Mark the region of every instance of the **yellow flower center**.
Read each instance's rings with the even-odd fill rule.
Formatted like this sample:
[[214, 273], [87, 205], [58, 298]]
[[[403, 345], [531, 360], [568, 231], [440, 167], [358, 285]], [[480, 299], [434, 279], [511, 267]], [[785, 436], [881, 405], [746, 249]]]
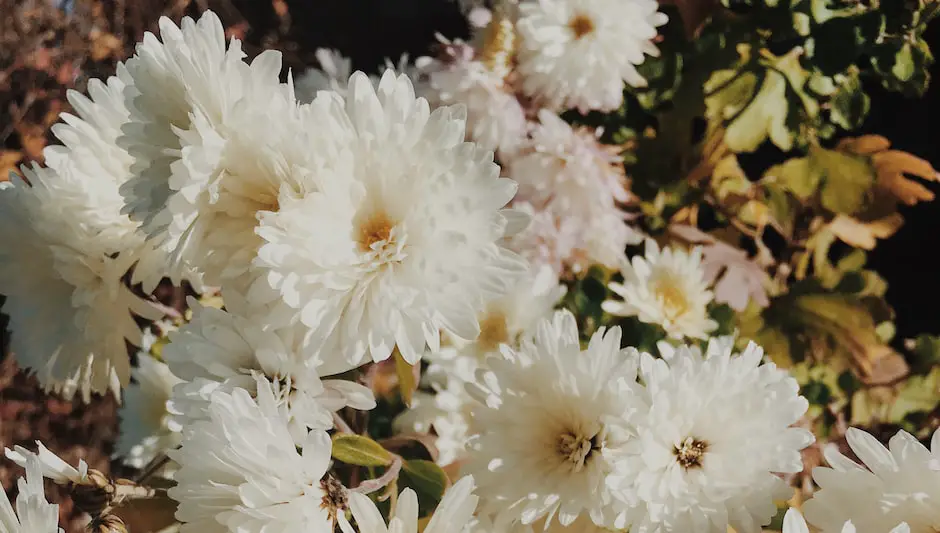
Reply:
[[586, 36], [595, 30], [595, 25], [592, 19], [588, 16], [584, 14], [577, 14], [569, 21], [568, 26], [574, 35], [575, 39], [578, 40]]
[[654, 292], [657, 298], [662, 304], [665, 314], [670, 320], [674, 320], [689, 311], [690, 303], [676, 280], [666, 277], [657, 281], [654, 285]]
[[372, 214], [359, 225], [357, 242], [361, 251], [366, 252], [370, 251], [375, 243], [390, 241], [392, 229], [395, 225], [384, 210], [379, 210]]
[[593, 452], [599, 448], [596, 437], [588, 437], [576, 431], [571, 430], [562, 433], [558, 438], [556, 450], [561, 459], [572, 464], [576, 472], [582, 470], [591, 457]]
[[504, 312], [498, 310], [494, 310], [487, 313], [480, 321], [480, 334], [477, 340], [477, 344], [481, 352], [489, 352], [496, 351], [501, 344], [508, 344], [511, 340], [508, 327], [507, 318]]
[[678, 463], [685, 469], [698, 468], [702, 466], [703, 457], [708, 448], [708, 443], [693, 437], [688, 437], [681, 445], [674, 448], [674, 454]]

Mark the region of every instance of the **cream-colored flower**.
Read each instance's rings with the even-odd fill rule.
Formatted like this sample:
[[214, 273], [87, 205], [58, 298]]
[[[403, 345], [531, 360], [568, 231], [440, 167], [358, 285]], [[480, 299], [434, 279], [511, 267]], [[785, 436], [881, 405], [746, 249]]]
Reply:
[[709, 317], [707, 307], [713, 296], [704, 279], [701, 248], [697, 247], [688, 252], [678, 249], [668, 248], [662, 249], [650, 238], [646, 243], [646, 251], [643, 257], [637, 256], [630, 262], [624, 261], [621, 271], [624, 279], [622, 283], [611, 283], [608, 287], [624, 301], [608, 300], [603, 303], [604, 310], [616, 316], [637, 316], [640, 321], [660, 325], [669, 336], [677, 339], [688, 338], [705, 339], [709, 333], [717, 328], [717, 323]]

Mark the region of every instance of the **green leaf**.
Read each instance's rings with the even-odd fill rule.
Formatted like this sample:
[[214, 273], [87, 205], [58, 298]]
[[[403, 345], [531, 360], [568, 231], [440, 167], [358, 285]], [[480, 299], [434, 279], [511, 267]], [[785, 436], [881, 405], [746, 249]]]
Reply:
[[821, 205], [832, 212], [850, 214], [860, 211], [865, 205], [870, 191], [875, 183], [877, 175], [868, 158], [833, 150], [812, 146], [806, 158], [795, 158], [769, 169], [765, 176], [777, 180], [788, 190], [798, 197], [804, 199], [811, 197], [818, 190]]
[[887, 422], [900, 423], [909, 414], [920, 411], [932, 411], [940, 401], [940, 368], [934, 368], [927, 376], [914, 375], [905, 380], [901, 386], [897, 398], [889, 408]]
[[412, 488], [418, 496], [421, 517], [431, 513], [440, 501], [449, 483], [446, 473], [434, 462], [423, 460], [405, 460], [402, 466], [402, 472], [399, 479], [399, 485], [403, 488]]
[[812, 197], [817, 191], [821, 175], [813, 169], [811, 159], [807, 157], [791, 158], [782, 164], [771, 167], [764, 176], [772, 177], [778, 181], [798, 198], [805, 199]]
[[830, 118], [834, 123], [847, 130], [853, 130], [861, 127], [870, 110], [870, 99], [863, 89], [858, 74], [858, 69], [853, 67], [848, 76], [841, 84], [838, 91], [831, 100]]
[[927, 334], [922, 334], [917, 337], [906, 342], [906, 347], [911, 353], [909, 360], [913, 372], [918, 373], [923, 373], [927, 372], [935, 366], [940, 360], [940, 337]]
[[905, 43], [895, 57], [895, 61], [893, 66], [891, 72], [897, 79], [903, 82], [909, 81], [915, 75], [916, 67], [912, 51], [912, 47], [909, 43]]
[[347, 464], [372, 467], [389, 466], [392, 462], [393, 458], [390, 452], [384, 449], [380, 444], [365, 436], [346, 433], [338, 433], [333, 436], [332, 454], [333, 458]]
[[877, 177], [875, 170], [867, 158], [861, 157], [832, 150], [815, 147], [810, 151], [810, 157], [821, 176], [823, 182], [820, 200], [823, 207], [833, 212], [837, 213], [854, 214], [864, 207], [867, 195], [874, 184]]
[[801, 388], [801, 395], [803, 396], [812, 404], [825, 406], [828, 405], [832, 398], [832, 395], [827, 385], [819, 381], [811, 381]]

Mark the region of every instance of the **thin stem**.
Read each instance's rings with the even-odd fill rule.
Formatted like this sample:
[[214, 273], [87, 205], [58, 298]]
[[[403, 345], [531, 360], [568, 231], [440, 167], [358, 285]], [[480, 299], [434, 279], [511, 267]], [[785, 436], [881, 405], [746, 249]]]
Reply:
[[338, 432], [343, 433], [347, 433], [352, 434], [356, 433], [352, 429], [346, 422], [339, 414], [334, 412], [333, 417], [334, 424]]
[[393, 482], [398, 478], [402, 465], [402, 459], [399, 455], [394, 455], [393, 461], [384, 474], [378, 478], [364, 481], [354, 488], [348, 490], [363, 494], [369, 494], [377, 491]]
[[170, 459], [165, 453], [161, 453], [147, 464], [134, 481], [138, 485], [143, 484], [148, 479], [158, 472], [162, 468], [169, 463]]

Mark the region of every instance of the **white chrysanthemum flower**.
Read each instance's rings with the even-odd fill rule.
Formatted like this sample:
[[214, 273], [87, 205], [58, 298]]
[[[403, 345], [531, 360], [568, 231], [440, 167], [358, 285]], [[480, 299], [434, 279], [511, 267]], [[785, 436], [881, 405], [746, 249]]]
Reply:
[[427, 90], [423, 93], [434, 106], [443, 105], [464, 104], [467, 109], [467, 131], [468, 139], [476, 142], [484, 148], [506, 154], [512, 154], [526, 138], [527, 122], [524, 110], [510, 87], [505, 81], [503, 73], [495, 71], [482, 60], [476, 57], [474, 47], [459, 40], [452, 42], [443, 42], [442, 60], [428, 57], [420, 58], [417, 64], [423, 75], [427, 76]]
[[762, 364], [763, 350], [752, 342], [742, 354], [732, 354], [732, 344], [712, 341], [704, 356], [698, 348], [680, 347], [667, 362], [644, 353], [641, 357], [641, 374], [649, 406], [639, 417], [635, 447], [626, 451], [611, 450], [615, 471], [608, 480], [612, 493], [630, 509], [625, 527], [636, 533], [656, 533], [702, 531], [725, 531], [729, 525], [740, 533], [756, 533], [776, 515], [775, 499], [787, 500], [793, 494], [778, 474], [801, 472], [803, 466], [800, 451], [815, 440], [807, 430], [792, 426], [805, 414], [809, 403], [799, 395], [799, 383], [771, 363]]
[[517, 26], [522, 41], [518, 56], [518, 71], [523, 78], [522, 87], [526, 94], [537, 97], [549, 108], [577, 108], [584, 113], [590, 110], [612, 111], [623, 103], [624, 82], [635, 87], [646, 86], [646, 80], [636, 71], [636, 66], [644, 62], [644, 55], [658, 56], [658, 50], [652, 41], [657, 35], [657, 27], [666, 23], [667, 16], [658, 12], [659, 4], [654, 0], [538, 0], [519, 4], [520, 17]]
[[[123, 212], [124, 200], [119, 189], [131, 176], [132, 157], [116, 143], [122, 128], [130, 119], [124, 100], [124, 91], [131, 79], [124, 65], [119, 63], [116, 74], [105, 82], [95, 79], [88, 81], [88, 96], [69, 90], [67, 98], [77, 114], [64, 113], [60, 116], [63, 122], [53, 126], [52, 131], [64, 145], [50, 145], [43, 150], [47, 166], [56, 171], [58, 189], [67, 188], [74, 201], [73, 209], [98, 227], [105, 228], [122, 240], [120, 253], [134, 259], [132, 283], [142, 283], [144, 292], [152, 292], [164, 275], [168, 255], [145, 239], [137, 224]], [[182, 277], [200, 287], [199, 277], [195, 272], [184, 270]]]
[[[613, 530], [596, 524], [587, 516], [581, 515], [574, 522], [567, 526], [563, 526], [556, 520], [548, 521], [547, 525], [545, 519], [540, 520], [530, 525], [516, 524], [506, 531], [509, 533], [612, 533]], [[491, 526], [485, 529], [482, 528], [472, 533], [490, 533], [495, 530]], [[489, 525], [486, 520], [479, 520], [484, 525]]]
[[[356, 521], [358, 527], [355, 531], [347, 521], [341, 519], [339, 523], [344, 533], [416, 533], [418, 526], [418, 514], [419, 510], [417, 496], [413, 490], [409, 488], [402, 491], [387, 526], [385, 520], [373, 501], [361, 493], [349, 492], [348, 501], [351, 512]], [[473, 492], [474, 482], [472, 476], [465, 476], [447, 490], [424, 529], [423, 533], [462, 533], [472, 518], [479, 499]]]
[[181, 467], [174, 477], [178, 485], [168, 490], [169, 496], [180, 502], [175, 517], [183, 523], [181, 533], [203, 533], [289, 531], [332, 533], [337, 514], [342, 512], [346, 490], [328, 474], [332, 444], [328, 434], [321, 430], [312, 430], [296, 448], [290, 433], [288, 416], [277, 400], [274, 391], [266, 380], [258, 380], [256, 400], [245, 389], [219, 390], [213, 394], [204, 420], [196, 421], [184, 428], [181, 448], [167, 452]]
[[647, 239], [644, 256], [635, 256], [631, 262], [624, 260], [621, 269], [623, 283], [610, 283], [609, 288], [624, 301], [610, 300], [603, 302], [604, 311], [619, 316], [637, 316], [640, 321], [660, 325], [669, 336], [676, 339], [691, 338], [703, 339], [717, 328], [717, 323], [709, 317], [707, 307], [713, 296], [704, 278], [701, 247], [694, 247], [691, 252], [666, 247], [662, 251], [653, 239]]
[[468, 345], [468, 349], [480, 358], [489, 353], [498, 352], [501, 345], [515, 346], [524, 334], [533, 332], [537, 324], [544, 319], [550, 318], [555, 307], [566, 293], [568, 288], [561, 284], [553, 271], [546, 266], [534, 268], [523, 278], [504, 296], [487, 302], [479, 318], [481, 333], [472, 344]]
[[170, 335], [170, 343], [163, 348], [162, 355], [174, 374], [186, 382], [175, 386], [170, 404], [171, 411], [177, 415], [177, 422], [183, 427], [204, 416], [214, 391], [241, 388], [254, 391], [257, 378], [271, 383], [277, 403], [285, 407], [291, 432], [299, 443], [306, 437], [308, 428], [325, 430], [333, 428], [333, 412], [348, 406], [363, 410], [375, 408], [375, 401], [371, 390], [354, 382], [343, 380], [320, 380], [316, 360], [304, 357], [297, 350], [299, 336], [297, 328], [274, 330], [255, 320], [210, 307], [201, 307], [196, 301], [190, 301], [194, 313], [192, 320]]
[[16, 513], [4, 491], [0, 491], [0, 533], [63, 533], [62, 529], [58, 527], [58, 505], [48, 503], [45, 496], [41, 466], [37, 458], [31, 457], [25, 463], [26, 476], [17, 480], [18, 495], [15, 502]]
[[135, 259], [133, 255], [121, 253], [127, 244], [123, 227], [99, 227], [94, 219], [89, 220], [84, 193], [77, 193], [68, 178], [62, 178], [49, 168], [22, 168], [27, 182], [17, 177], [0, 185], [0, 290], [7, 298], [3, 311], [10, 316], [11, 349], [20, 365], [36, 374], [42, 386], [70, 397], [77, 392], [87, 401], [92, 393], [112, 392], [117, 397], [130, 378], [130, 360], [125, 341], [139, 345], [143, 334], [133, 318], [136, 314], [148, 319], [157, 319], [163, 314], [128, 289], [121, 280]]
[[597, 524], [613, 525], [618, 517], [606, 481], [613, 468], [608, 458], [610, 450], [629, 446], [633, 438], [630, 419], [645, 408], [636, 378], [638, 356], [634, 349], [620, 349], [620, 328], [597, 331], [584, 352], [580, 348], [578, 328], [574, 317], [569, 311], [561, 311], [539, 324], [534, 340], [524, 339], [518, 351], [504, 346], [501, 355], [488, 358], [489, 370], [479, 372], [476, 384], [468, 385], [468, 391], [481, 403], [473, 407], [473, 429], [477, 434], [471, 444], [473, 451], [465, 471], [474, 475], [487, 499], [483, 510], [495, 513], [497, 529], [517, 521], [529, 525], [542, 518], [569, 526], [578, 516], [587, 515]]
[[309, 68], [300, 76], [294, 82], [297, 99], [302, 102], [312, 102], [319, 91], [333, 91], [344, 96], [347, 88], [348, 81], [353, 71], [351, 60], [337, 50], [321, 48], [316, 50], [315, 55], [318, 66]]
[[[225, 172], [229, 168], [217, 160], [245, 145], [238, 143], [233, 148], [224, 136], [236, 128], [228, 122], [235, 110], [246, 104], [275, 105], [282, 98], [293, 99], [290, 87], [279, 84], [280, 53], [266, 50], [248, 65], [237, 38], [226, 47], [223, 27], [215, 14], [207, 10], [196, 23], [186, 16], [179, 28], [166, 17], [159, 19], [162, 42], [148, 32], [126, 64], [129, 82], [124, 94], [130, 118], [119, 141], [133, 159], [131, 167], [132, 177], [120, 188], [127, 204], [124, 211], [143, 223], [142, 229], [170, 255], [169, 274], [177, 282], [189, 266], [199, 266], [207, 259], [223, 260], [206, 248], [203, 239], [210, 223], [214, 232], [225, 234], [243, 229], [222, 227], [222, 222], [205, 220], [199, 216], [223, 195], [229, 203], [214, 210], [232, 209], [231, 216], [238, 220], [268, 206], [272, 191], [276, 195], [281, 183], [268, 184], [269, 172], [248, 180], [242, 174], [229, 184]], [[276, 163], [266, 159], [256, 162], [254, 170], [270, 170]], [[279, 131], [286, 125], [278, 123], [278, 128], [260, 128], [260, 136]], [[250, 122], [249, 129], [258, 130], [258, 125], [277, 120], [269, 116], [263, 121]], [[255, 153], [263, 151], [264, 143]], [[242, 244], [238, 238], [233, 246]]]
[[[185, 237], [172, 255], [184, 264], [196, 264], [205, 272], [206, 279], [213, 284], [245, 291], [255, 276], [250, 274], [251, 266], [263, 241], [256, 232], [261, 214], [278, 210], [284, 198], [301, 198], [312, 186], [306, 174], [315, 170], [308, 158], [310, 146], [322, 142], [317, 136], [327, 134], [322, 128], [305, 127], [305, 117], [310, 111], [309, 106], [299, 106], [289, 90], [274, 90], [262, 97], [247, 98], [228, 113], [223, 124], [216, 125], [197, 114], [190, 130], [181, 136], [185, 144], [178, 165], [174, 165], [174, 178], [180, 181], [179, 196], [194, 199], [181, 210], [186, 221], [177, 228]], [[267, 74], [275, 79], [279, 66], [271, 65]], [[183, 206], [181, 202], [171, 203], [171, 208]]]
[[590, 262], [584, 260], [586, 254], [582, 248], [580, 238], [582, 234], [580, 220], [560, 217], [550, 210], [518, 198], [513, 204], [513, 208], [530, 217], [530, 223], [526, 229], [507, 239], [506, 245], [526, 259], [534, 267], [547, 266], [553, 270], [556, 276], [562, 277], [569, 268], [576, 271]]
[[526, 229], [507, 240], [507, 246], [524, 257], [534, 266], [549, 266], [559, 278], [586, 271], [591, 265], [598, 264], [616, 269], [622, 262], [626, 245], [641, 242], [644, 237], [628, 224], [625, 213], [613, 204], [601, 206], [582, 217], [557, 212], [549, 206], [536, 206], [522, 198], [512, 204], [513, 208], [531, 216], [532, 222]]
[[45, 447], [41, 442], [37, 440], [37, 452], [32, 452], [18, 445], [11, 449], [5, 447], [5, 456], [23, 468], [32, 462], [38, 465], [42, 477], [48, 478], [60, 485], [67, 485], [71, 483], [82, 484], [88, 480], [88, 464], [83, 460], [79, 460], [78, 468], [73, 467]]
[[[431, 113], [425, 99], [416, 99], [409, 78], [386, 71], [376, 91], [363, 73], [353, 74], [346, 102], [334, 94], [322, 92], [311, 105], [318, 108], [316, 129], [328, 123], [329, 139], [308, 147], [324, 165], [310, 175], [317, 187], [300, 198], [281, 194], [279, 211], [261, 213], [258, 234], [266, 241], [259, 251], [258, 267], [266, 271], [265, 278], [287, 304], [297, 309], [323, 359], [341, 359], [351, 368], [366, 359], [385, 360], [396, 346], [409, 363], [417, 362], [427, 345], [438, 350], [440, 329], [472, 341], [480, 331], [477, 316], [486, 301], [505, 294], [526, 266], [523, 260], [498, 244], [500, 240], [524, 227], [525, 218], [504, 207], [515, 193], [515, 182], [500, 177], [492, 153], [463, 141], [465, 124], [460, 108], [440, 108]], [[264, 299], [249, 292], [251, 301]]]
[[598, 140], [596, 130], [574, 129], [556, 114], [544, 109], [539, 112], [539, 123], [533, 127], [530, 139], [519, 155], [511, 160], [509, 172], [519, 184], [518, 196], [538, 205], [547, 205], [556, 212], [571, 216], [584, 217], [603, 206], [627, 203], [632, 198], [626, 187], [626, 179], [619, 147], [602, 145]]
[[831, 468], [818, 467], [813, 470], [813, 477], [820, 488], [804, 505], [803, 510], [810, 523], [824, 532], [838, 531], [844, 521], [851, 520], [860, 533], [885, 532], [905, 521], [914, 533], [927, 533], [940, 529], [940, 430], [934, 433], [929, 451], [915, 437], [901, 430], [889, 440], [888, 449], [867, 432], [851, 427], [845, 435], [850, 448], [863, 464], [858, 464], [844, 456], [834, 447], [826, 447], [824, 455]]
[[642, 236], [628, 224], [628, 216], [620, 207], [632, 199], [627, 189], [622, 160], [614, 147], [607, 147], [599, 143], [595, 132], [573, 128], [555, 114], [546, 109], [539, 112], [540, 123], [533, 128], [530, 139], [510, 161], [510, 172], [520, 185], [517, 201], [526, 203], [539, 214], [526, 233], [521, 234], [513, 247], [528, 256], [553, 256], [558, 272], [565, 268], [578, 272], [595, 263], [615, 267], [620, 264], [626, 245], [640, 242]]
[[[809, 529], [802, 515], [794, 507], [787, 510], [784, 519], [782, 533], [810, 533]], [[851, 521], [847, 521], [841, 526], [840, 533], [856, 533], [857, 529]], [[910, 533], [910, 527], [905, 523], [901, 523], [887, 533]], [[928, 530], [929, 533], [934, 530]]]
[[550, 268], [543, 267], [532, 271], [508, 295], [488, 303], [480, 319], [481, 333], [474, 342], [457, 347], [447, 347], [436, 353], [425, 353], [425, 358], [429, 363], [422, 380], [434, 390], [434, 394], [422, 392], [416, 393], [411, 407], [396, 419], [396, 425], [401, 431], [408, 430], [423, 432], [433, 431], [436, 436], [435, 445], [439, 453], [437, 463], [446, 466], [466, 456], [466, 442], [469, 435], [472, 400], [466, 392], [465, 385], [474, 381], [476, 372], [486, 355], [498, 352], [501, 345], [517, 346], [520, 338], [534, 331], [537, 324], [542, 320], [550, 318], [555, 307], [566, 291]]
[[123, 463], [134, 468], [143, 468], [159, 454], [178, 445], [180, 441], [180, 427], [172, 422], [167, 409], [167, 403], [170, 399], [173, 387], [182, 381], [169, 370], [167, 365], [142, 351], [138, 356], [138, 366], [132, 370], [133, 382], [124, 390], [124, 401], [118, 413], [120, 420], [120, 433], [115, 446], [115, 456], [122, 458]]

